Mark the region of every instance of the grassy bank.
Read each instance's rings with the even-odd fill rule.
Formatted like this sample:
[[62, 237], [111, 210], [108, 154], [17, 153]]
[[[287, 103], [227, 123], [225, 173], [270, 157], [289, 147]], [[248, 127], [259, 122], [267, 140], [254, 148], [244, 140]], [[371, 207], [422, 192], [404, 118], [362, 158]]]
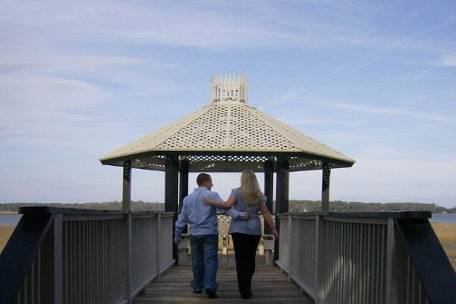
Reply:
[[14, 227], [9, 225], [0, 225], [0, 252], [1, 252], [6, 244], [7, 241], [11, 235], [13, 231]]
[[456, 270], [456, 224], [450, 223], [440, 223], [436, 222], [431, 224], [444, 249], [454, 269]]

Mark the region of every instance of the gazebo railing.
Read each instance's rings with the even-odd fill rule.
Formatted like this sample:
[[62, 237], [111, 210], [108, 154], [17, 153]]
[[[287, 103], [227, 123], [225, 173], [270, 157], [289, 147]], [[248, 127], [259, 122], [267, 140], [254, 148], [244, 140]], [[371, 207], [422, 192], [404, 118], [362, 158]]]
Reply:
[[281, 215], [280, 220], [280, 244], [278, 266], [288, 273], [289, 277], [318, 303], [408, 303], [412, 304], [429, 303], [455, 303], [456, 297], [456, 276], [428, 221], [429, 212], [373, 212], [371, 213], [310, 213]]
[[0, 303], [131, 303], [132, 299], [148, 284], [174, 263], [172, 259], [172, 237], [173, 213], [141, 212], [125, 213], [121, 211], [103, 211], [38, 207], [21, 208], [22, 217], [0, 257]]

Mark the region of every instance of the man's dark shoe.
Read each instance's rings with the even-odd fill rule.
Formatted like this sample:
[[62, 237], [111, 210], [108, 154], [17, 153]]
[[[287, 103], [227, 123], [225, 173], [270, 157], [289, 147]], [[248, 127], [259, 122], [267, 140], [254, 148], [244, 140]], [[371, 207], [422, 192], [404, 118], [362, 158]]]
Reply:
[[193, 289], [193, 292], [197, 294], [201, 294], [202, 292], [202, 290]]
[[218, 298], [218, 297], [215, 290], [211, 289], [206, 289], [205, 291], [208, 297], [208, 298], [213, 299]]

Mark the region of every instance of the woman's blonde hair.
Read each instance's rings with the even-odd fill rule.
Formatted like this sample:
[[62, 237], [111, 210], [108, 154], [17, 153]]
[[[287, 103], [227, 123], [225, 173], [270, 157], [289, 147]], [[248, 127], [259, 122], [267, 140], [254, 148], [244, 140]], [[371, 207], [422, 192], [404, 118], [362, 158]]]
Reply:
[[248, 205], [252, 206], [257, 204], [261, 202], [261, 200], [264, 196], [260, 189], [258, 181], [255, 174], [252, 170], [244, 170], [241, 175], [241, 183], [240, 192], [244, 201]]

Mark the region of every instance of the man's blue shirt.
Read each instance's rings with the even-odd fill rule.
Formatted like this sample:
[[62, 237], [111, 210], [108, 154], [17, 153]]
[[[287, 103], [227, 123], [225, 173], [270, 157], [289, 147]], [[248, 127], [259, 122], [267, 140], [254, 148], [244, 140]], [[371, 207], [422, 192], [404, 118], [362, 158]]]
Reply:
[[[189, 233], [192, 235], [218, 235], [218, 230], [217, 208], [203, 204], [203, 198], [207, 197], [213, 200], [218, 201], [222, 200], [218, 193], [211, 191], [204, 187], [198, 187], [190, 194], [183, 199], [183, 206], [175, 225], [176, 229], [175, 234], [175, 239], [179, 241], [182, 237], [182, 231], [185, 225], [189, 224]], [[227, 210], [223, 209], [218, 209], [221, 212], [223, 212], [234, 218], [242, 217], [245, 213], [231, 208]]]

